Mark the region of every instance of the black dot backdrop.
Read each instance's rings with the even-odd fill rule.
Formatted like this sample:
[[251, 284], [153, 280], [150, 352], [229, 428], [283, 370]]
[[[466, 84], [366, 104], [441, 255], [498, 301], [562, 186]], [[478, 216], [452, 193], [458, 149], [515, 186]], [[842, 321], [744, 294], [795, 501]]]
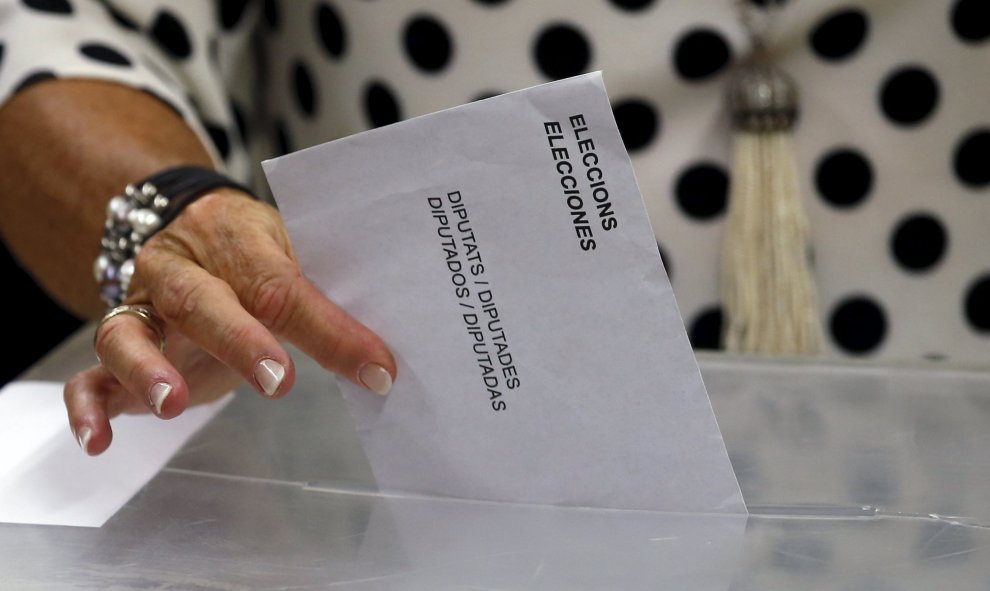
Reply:
[[831, 14], [816, 26], [811, 32], [810, 41], [813, 51], [820, 57], [828, 61], [836, 61], [848, 58], [854, 54], [865, 42], [869, 28], [866, 14], [858, 9], [845, 9]]
[[446, 67], [453, 57], [454, 48], [452, 40], [448, 32], [439, 20], [430, 16], [422, 15], [412, 18], [406, 26], [404, 33], [404, 48], [409, 59], [421, 70], [425, 72], [437, 72]]
[[723, 324], [723, 310], [719, 307], [705, 307], [694, 317], [689, 326], [689, 338], [692, 345], [695, 349], [712, 350], [721, 349], [721, 336]]
[[540, 71], [549, 79], [559, 79], [577, 75], [587, 70], [591, 62], [592, 51], [591, 46], [585, 34], [574, 25], [563, 23], [550, 23], [537, 36], [533, 49], [533, 57]]
[[636, 152], [650, 145], [655, 139], [658, 133], [659, 123], [659, 116], [654, 107], [644, 100], [638, 99], [623, 99], [613, 104], [613, 112], [617, 125], [626, 148], [629, 152]]
[[322, 46], [330, 57], [339, 58], [344, 54], [346, 46], [346, 32], [336, 9], [328, 4], [322, 3], [317, 6], [317, 17], [315, 21], [318, 28], [318, 36]]
[[834, 342], [842, 349], [851, 355], [864, 355], [873, 352], [882, 345], [887, 333], [887, 318], [881, 305], [872, 298], [864, 295], [855, 295], [842, 300], [833, 308], [830, 318], [829, 331]]
[[904, 66], [891, 72], [882, 85], [880, 93], [880, 104], [883, 112], [893, 123], [903, 125], [916, 125], [922, 123], [933, 114], [939, 100], [939, 88], [935, 76], [926, 68], [918, 66]]
[[873, 183], [873, 174], [871, 165], [863, 153], [853, 148], [840, 148], [824, 153], [816, 167], [814, 180], [819, 195], [827, 204], [840, 208], [856, 206], [869, 196]]
[[709, 220], [724, 213], [727, 203], [729, 182], [728, 175], [724, 168], [714, 163], [699, 163], [691, 166], [680, 173], [676, 181], [675, 194], [678, 206], [683, 213], [690, 218], [698, 220]]
[[[73, 0], [11, 0], [19, 24], [0, 35], [0, 94], [9, 95], [62, 78], [96, 77], [134, 86], [192, 124], [232, 174], [244, 180], [263, 153], [283, 154], [338, 137], [540, 83], [602, 69], [623, 144], [629, 152], [690, 339], [699, 348], [718, 348], [722, 323], [718, 278], [724, 226], [732, 192], [731, 137], [722, 95], [732, 69], [749, 51], [731, 0], [700, 4], [694, 0], [467, 0], [400, 3], [377, 0], [212, 0], [202, 3], [149, 0], [138, 10], [126, 3]], [[757, 15], [779, 4], [782, 45], [773, 51], [800, 86], [803, 112], [793, 135], [800, 183], [810, 219], [822, 321], [828, 354], [894, 360], [944, 359], [984, 364], [990, 359], [990, 118], [990, 4], [985, 0], [933, 0], [881, 3], [864, 0], [748, 1]]]
[[690, 30], [684, 33], [676, 44], [673, 56], [674, 65], [678, 74], [687, 81], [698, 81], [706, 79], [719, 72], [728, 65], [731, 57], [728, 43], [722, 34], [713, 29], [702, 28]]

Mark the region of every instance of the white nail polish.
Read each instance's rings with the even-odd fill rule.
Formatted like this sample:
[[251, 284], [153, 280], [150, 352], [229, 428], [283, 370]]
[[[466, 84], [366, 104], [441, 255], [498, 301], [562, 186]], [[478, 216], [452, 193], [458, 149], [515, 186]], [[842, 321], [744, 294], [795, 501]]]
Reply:
[[255, 379], [261, 387], [265, 395], [270, 397], [274, 395], [278, 389], [285, 375], [285, 368], [279, 363], [271, 359], [263, 359], [256, 367], [254, 374]]
[[385, 368], [373, 363], [368, 363], [362, 367], [359, 371], [358, 377], [361, 383], [368, 389], [381, 395], [387, 395], [393, 384], [391, 376]]
[[150, 393], [150, 400], [155, 408], [156, 414], [161, 414], [162, 408], [165, 401], [172, 391], [172, 387], [170, 384], [163, 382], [158, 382], [152, 386]]
[[84, 427], [78, 431], [77, 436], [77, 441], [80, 447], [84, 452], [88, 454], [88, 444], [92, 436], [92, 431], [90, 427]]

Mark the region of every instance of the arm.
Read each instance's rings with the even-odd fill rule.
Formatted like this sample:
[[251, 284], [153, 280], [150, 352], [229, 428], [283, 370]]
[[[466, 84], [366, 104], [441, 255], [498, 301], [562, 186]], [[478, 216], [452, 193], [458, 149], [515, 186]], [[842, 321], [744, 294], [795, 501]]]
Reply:
[[211, 167], [211, 159], [193, 132], [169, 108], [148, 94], [114, 83], [83, 80], [60, 80], [37, 83], [14, 96], [0, 111], [0, 139], [5, 147], [0, 153], [0, 232], [16, 257], [31, 270], [37, 281], [63, 305], [81, 317], [98, 318], [104, 309], [93, 279], [92, 262], [99, 253], [107, 200], [128, 184], [166, 167], [187, 163]]
[[[89, 453], [101, 453], [111, 441], [109, 418], [120, 411], [149, 410], [166, 419], [180, 414], [189, 402], [210, 399], [230, 388], [232, 375], [240, 376], [269, 398], [285, 395], [294, 380], [293, 363], [277, 339], [288, 339], [329, 370], [376, 390], [386, 390], [395, 374], [395, 361], [379, 338], [327, 300], [300, 273], [276, 210], [227, 188], [209, 193], [188, 207], [174, 222], [150, 239], [141, 251], [126, 303], [153, 305], [166, 322], [169, 346], [164, 357], [157, 350], [157, 338], [137, 319], [124, 315], [107, 322], [98, 333], [97, 350], [104, 363], [76, 377], [65, 389], [71, 426]], [[0, 152], [0, 230], [13, 251], [53, 295], [75, 312], [96, 318], [102, 309], [91, 269], [98, 251], [107, 200], [125, 186], [161, 169], [179, 164], [210, 165], [209, 156], [195, 135], [175, 113], [144, 92], [107, 82], [59, 80], [39, 83], [19, 93], [0, 110], [0, 141], [11, 148]]]

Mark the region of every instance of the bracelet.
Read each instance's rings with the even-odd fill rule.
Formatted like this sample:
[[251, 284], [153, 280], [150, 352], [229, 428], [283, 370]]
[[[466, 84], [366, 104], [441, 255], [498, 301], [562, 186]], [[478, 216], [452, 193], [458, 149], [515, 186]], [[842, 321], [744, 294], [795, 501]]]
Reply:
[[101, 298], [109, 308], [119, 306], [126, 296], [134, 270], [134, 259], [145, 242], [178, 216], [184, 208], [209, 191], [224, 187], [236, 188], [257, 200], [257, 196], [249, 189], [226, 176], [210, 169], [194, 166], [183, 166], [164, 170], [135, 185], [127, 185], [122, 195], [114, 196], [108, 203], [104, 235], [101, 241], [101, 252], [94, 262], [93, 274], [100, 287]]

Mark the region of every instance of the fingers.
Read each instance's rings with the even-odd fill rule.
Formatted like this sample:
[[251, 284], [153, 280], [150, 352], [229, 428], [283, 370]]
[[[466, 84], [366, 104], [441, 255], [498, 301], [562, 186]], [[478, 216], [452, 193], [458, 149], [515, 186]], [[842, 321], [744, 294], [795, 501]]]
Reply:
[[138, 318], [128, 314], [120, 314], [103, 323], [98, 329], [95, 345], [96, 351], [104, 366], [123, 388], [158, 416], [168, 419], [179, 415], [185, 409], [189, 394], [185, 380], [159, 349], [159, 335]]
[[238, 373], [260, 393], [270, 398], [277, 398], [287, 393], [294, 382], [295, 371], [291, 358], [270, 331], [242, 307], [236, 295], [227, 283], [215, 277], [186, 259], [165, 254], [151, 260], [167, 272], [157, 274], [157, 281], [152, 284], [151, 299], [156, 309], [168, 325], [181, 333], [211, 355]]
[[396, 374], [396, 365], [393, 356], [381, 338], [328, 299], [303, 275], [295, 262], [283, 251], [273, 248], [255, 250], [255, 260], [248, 264], [250, 272], [239, 275], [230, 282], [247, 310], [275, 333], [289, 340], [323, 367], [372, 391], [383, 395], [389, 393]]
[[64, 398], [71, 430], [82, 450], [91, 456], [103, 453], [110, 445], [112, 438], [110, 418], [118, 414], [132, 409], [137, 403], [131, 395], [123, 389], [109, 371], [101, 366], [95, 366], [78, 374], [65, 385]]
[[390, 351], [381, 338], [328, 299], [310, 282], [300, 274], [284, 279], [285, 301], [272, 308], [272, 302], [263, 300], [258, 310], [261, 317], [271, 314], [283, 305], [285, 312], [273, 314], [274, 318], [285, 318], [277, 330], [322, 366], [374, 392], [384, 395], [390, 391], [396, 374], [396, 363]]
[[130, 301], [152, 301], [166, 322], [245, 377], [263, 394], [275, 387], [274, 396], [285, 394], [295, 377], [290, 358], [278, 344], [276, 336], [289, 340], [324, 367], [373, 391], [387, 394], [396, 375], [395, 360], [380, 338], [323, 296], [303, 275], [293, 258], [279, 216], [273, 208], [219, 192], [204, 197], [189, 206], [175, 221], [149, 241], [138, 254]]

